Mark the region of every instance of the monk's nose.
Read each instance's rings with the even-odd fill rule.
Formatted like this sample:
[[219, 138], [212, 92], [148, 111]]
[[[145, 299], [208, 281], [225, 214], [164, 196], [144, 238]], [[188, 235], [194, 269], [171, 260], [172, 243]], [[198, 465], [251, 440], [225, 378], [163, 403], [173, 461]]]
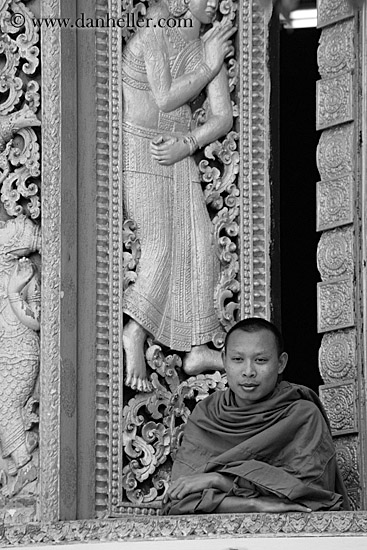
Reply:
[[207, 3], [207, 7], [212, 7], [212, 8], [216, 9], [218, 4], [218, 0], [208, 0]]
[[256, 372], [252, 363], [253, 362], [249, 362], [244, 364], [242, 375], [246, 377], [254, 377], [256, 374]]

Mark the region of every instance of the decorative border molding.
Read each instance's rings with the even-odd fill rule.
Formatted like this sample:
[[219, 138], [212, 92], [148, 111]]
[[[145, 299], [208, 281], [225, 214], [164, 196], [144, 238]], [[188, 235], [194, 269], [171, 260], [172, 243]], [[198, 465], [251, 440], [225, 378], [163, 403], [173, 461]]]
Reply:
[[[96, 168], [97, 191], [96, 206], [96, 264], [97, 277], [96, 298], [96, 457], [95, 485], [96, 489], [95, 504], [97, 516], [106, 515], [109, 505], [108, 498], [110, 463], [110, 361], [111, 357], [110, 336], [111, 311], [110, 306], [110, 258], [109, 251], [111, 247], [110, 236], [110, 164], [111, 158], [110, 127], [111, 123], [110, 106], [110, 72], [109, 68], [110, 52], [110, 46], [109, 39], [110, 29], [98, 28], [96, 32], [96, 117], [97, 123]], [[96, 0], [96, 17], [105, 18], [109, 13], [109, 0]]]
[[269, 124], [270, 80], [267, 66], [268, 60], [268, 28], [271, 16], [271, 9], [265, 10], [255, 0], [251, 3], [243, 2], [239, 31], [242, 39], [242, 48], [239, 60], [242, 78], [240, 91], [241, 103], [241, 136], [240, 148], [242, 152], [239, 181], [243, 182], [241, 193], [243, 206], [240, 224], [242, 231], [240, 238], [241, 308], [240, 312], [241, 318], [251, 316], [270, 317], [270, 207], [269, 163], [270, 159]]
[[237, 514], [163, 517], [147, 517], [125, 516], [119, 519], [93, 520], [15, 525], [0, 525], [0, 546], [7, 547], [16, 545], [74, 543], [146, 541], [159, 539], [168, 540], [203, 538], [209, 539], [230, 537], [232, 541], [241, 537], [272, 536], [311, 536], [330, 535], [367, 536], [367, 512], [319, 512], [307, 514], [300, 513], [278, 514]]
[[[41, 35], [42, 97], [42, 142], [43, 146], [42, 165], [42, 287], [40, 393], [40, 506], [39, 515], [44, 522], [59, 520], [60, 489], [59, 484], [60, 456], [60, 385], [61, 363], [60, 357], [61, 295], [61, 30], [55, 27], [44, 26]], [[41, 17], [60, 17], [60, 0], [41, 0]]]

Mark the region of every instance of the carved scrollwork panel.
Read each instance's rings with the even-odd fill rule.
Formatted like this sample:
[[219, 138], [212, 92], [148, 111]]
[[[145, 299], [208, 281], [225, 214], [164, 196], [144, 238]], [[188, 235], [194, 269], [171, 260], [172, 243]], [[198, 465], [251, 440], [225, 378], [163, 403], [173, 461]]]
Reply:
[[334, 439], [336, 450], [337, 462], [349, 496], [353, 509], [360, 509], [361, 499], [361, 486], [359, 460], [359, 438], [355, 436], [341, 436]]
[[353, 276], [354, 272], [354, 253], [353, 249], [354, 241], [354, 232], [353, 227], [345, 227], [329, 231], [322, 234], [318, 244], [317, 257], [317, 264], [322, 280], [327, 280], [339, 277], [348, 276]]
[[[122, 412], [122, 439], [120, 443], [126, 458], [122, 473], [122, 486], [131, 505], [144, 505], [148, 507], [159, 508], [168, 482], [173, 459], [182, 439], [184, 426], [196, 402], [205, 398], [210, 392], [224, 390], [226, 381], [225, 377], [219, 373], [198, 375], [187, 378], [181, 371], [181, 358], [177, 355], [165, 356], [159, 346], [151, 345], [147, 351], [148, 363], [153, 372], [151, 376], [153, 391], [149, 393], [139, 393], [128, 401]], [[115, 512], [123, 512], [124, 508], [120, 503], [119, 487], [117, 483], [112, 483], [112, 501]], [[113, 455], [117, 456], [119, 442], [117, 438], [113, 441]]]
[[317, 231], [323, 231], [335, 227], [352, 223], [354, 218], [354, 179], [352, 175], [348, 175], [335, 179], [321, 181], [317, 183]]
[[345, 278], [322, 283], [318, 283], [317, 289], [318, 293], [318, 332], [324, 332], [350, 327], [354, 325], [354, 287], [353, 280], [349, 278]]
[[356, 377], [357, 373], [356, 338], [356, 329], [350, 329], [348, 330], [338, 331], [324, 334], [319, 352], [319, 367], [321, 375], [325, 383], [349, 379]]
[[357, 413], [357, 397], [356, 382], [353, 380], [337, 384], [328, 384], [320, 387], [320, 397], [328, 416], [333, 434], [336, 435], [358, 432]]
[[319, 72], [322, 77], [328, 77], [348, 71], [353, 71], [355, 64], [354, 39], [355, 20], [349, 20], [322, 30], [318, 51], [318, 60]]
[[345, 73], [317, 81], [317, 99], [316, 126], [318, 130], [327, 128], [353, 120], [353, 77], [351, 73]]
[[322, 133], [317, 150], [317, 167], [323, 180], [337, 179], [345, 175], [353, 174], [355, 166], [354, 149], [354, 128], [353, 123], [349, 123], [342, 126], [326, 130]]
[[318, 19], [317, 23], [319, 28], [321, 28], [343, 20], [352, 16], [353, 16], [353, 8], [351, 3], [346, 0], [318, 0], [317, 4], [318, 10]]

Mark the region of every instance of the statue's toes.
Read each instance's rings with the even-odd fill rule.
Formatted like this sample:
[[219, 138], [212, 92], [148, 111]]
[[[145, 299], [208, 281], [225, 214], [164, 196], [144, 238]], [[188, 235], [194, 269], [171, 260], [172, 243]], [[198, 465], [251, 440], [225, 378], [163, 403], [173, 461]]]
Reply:
[[139, 381], [135, 375], [134, 375], [131, 380], [130, 384], [129, 384], [132, 389], [134, 390], [138, 389], [138, 385]]
[[127, 373], [125, 377], [125, 385], [130, 387], [132, 382], [133, 377], [131, 373]]
[[148, 393], [152, 391], [152, 386], [149, 380], [147, 379], [145, 379], [141, 382], [143, 382], [142, 386], [142, 390], [141, 391]]

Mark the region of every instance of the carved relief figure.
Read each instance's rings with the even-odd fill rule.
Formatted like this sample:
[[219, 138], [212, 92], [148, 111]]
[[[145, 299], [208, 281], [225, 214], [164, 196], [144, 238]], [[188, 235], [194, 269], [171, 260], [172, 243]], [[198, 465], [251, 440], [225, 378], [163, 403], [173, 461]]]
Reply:
[[[226, 134], [232, 126], [232, 109], [224, 60], [231, 48], [230, 37], [237, 30], [228, 23], [214, 23], [210, 30], [201, 35], [201, 27], [212, 22], [216, 13], [217, 0], [161, 0], [148, 10], [151, 25], [138, 29], [123, 51], [122, 73], [124, 106], [123, 148], [125, 216], [135, 222], [141, 249], [136, 280], [127, 288], [124, 298], [124, 311], [130, 318], [124, 329], [123, 340], [126, 357], [126, 384], [140, 391], [150, 391], [151, 386], [146, 373], [144, 346], [147, 336], [152, 335], [155, 341], [174, 350], [185, 352], [184, 369], [188, 374], [195, 374], [209, 368], [222, 368], [220, 354], [206, 346], [220, 329], [218, 318], [214, 306], [213, 295], [219, 272], [219, 262], [215, 255], [211, 223], [200, 184], [199, 172], [193, 157], [195, 151]], [[189, 102], [196, 98], [205, 89], [209, 105], [206, 119], [202, 125], [194, 128]], [[171, 26], [159, 26], [157, 21], [171, 19]]]
[[[40, 227], [25, 214], [26, 207], [13, 204], [16, 193], [9, 199], [11, 193], [8, 180], [11, 176], [8, 158], [12, 139], [19, 130], [32, 126], [39, 126], [40, 122], [27, 105], [19, 111], [0, 117], [0, 180], [1, 190], [0, 213], [0, 385], [1, 389], [0, 410], [0, 443], [2, 456], [6, 463], [6, 476], [2, 475], [1, 483], [3, 496], [12, 496], [20, 492], [23, 486], [37, 478], [37, 469], [32, 458], [32, 453], [39, 441], [36, 432], [30, 430], [33, 416], [31, 399], [38, 373], [39, 361], [39, 337], [40, 291], [39, 254], [33, 254], [40, 250]], [[9, 215], [8, 210], [19, 212], [16, 217]], [[30, 404], [30, 410], [25, 406]]]
[[8, 218], [3, 207], [1, 207], [0, 236], [0, 333], [1, 337], [0, 360], [0, 385], [1, 389], [0, 412], [0, 437], [2, 456], [7, 459], [7, 471], [10, 476], [15, 476], [13, 483], [8, 483], [3, 490], [3, 494], [10, 496], [18, 492], [26, 483], [36, 478], [37, 471], [34, 465], [30, 463], [32, 456], [32, 451], [37, 443], [33, 433], [29, 432], [27, 437], [23, 419], [23, 409], [32, 394], [38, 373], [39, 353], [40, 276], [36, 264], [26, 257], [40, 248], [40, 227], [24, 215], [14, 218]]

